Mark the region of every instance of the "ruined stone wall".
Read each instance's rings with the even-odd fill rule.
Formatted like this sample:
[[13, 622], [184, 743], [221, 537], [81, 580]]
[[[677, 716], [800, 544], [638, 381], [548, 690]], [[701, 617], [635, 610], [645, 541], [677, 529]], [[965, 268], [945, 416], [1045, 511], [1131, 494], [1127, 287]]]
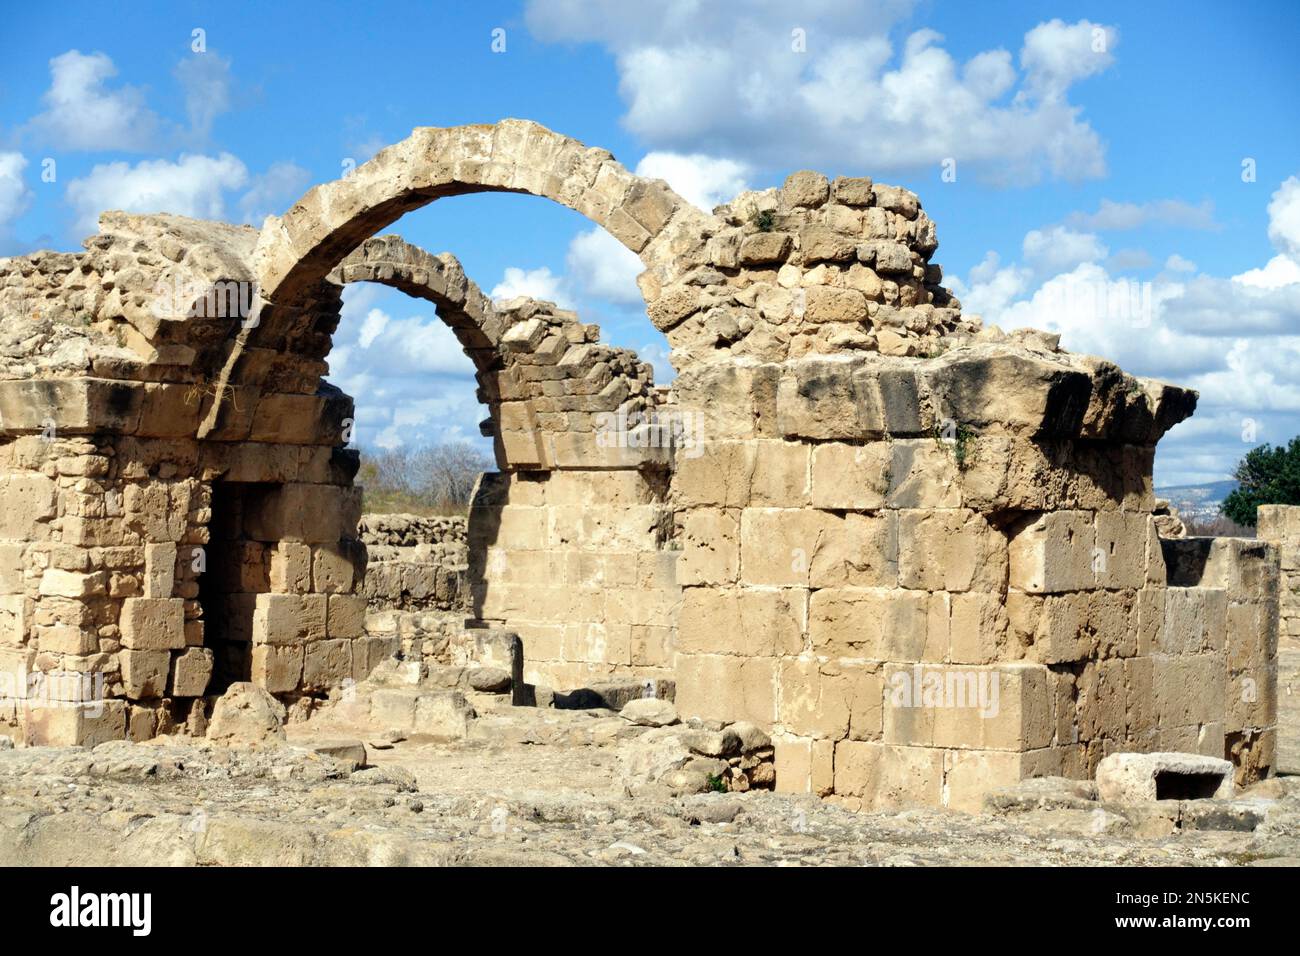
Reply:
[[1277, 769], [1289, 773], [1300, 773], [1300, 506], [1267, 505], [1259, 507], [1257, 513], [1257, 536], [1273, 544], [1278, 550], [1280, 566], [1278, 585], [1278, 693], [1279, 729]]
[[[694, 208], [661, 182], [632, 176], [606, 153], [513, 119], [488, 128], [420, 129], [341, 180], [317, 187], [259, 232], [174, 217], [107, 216], [83, 255], [0, 262], [6, 337], [0, 345], [0, 430], [15, 447], [51, 435], [81, 443], [37, 464], [15, 451], [3, 473], [22, 518], [3, 538], [21, 552], [21, 619], [6, 641], [18, 656], [40, 654], [43, 629], [76, 619], [81, 636], [93, 634], [123, 709], [176, 710], [172, 672], [202, 623], [215, 676], [248, 662], [254, 680], [285, 696], [322, 692], [394, 649], [393, 636], [367, 635], [354, 456], [344, 448], [353, 406], [323, 379], [345, 282], [380, 281], [432, 302], [474, 363], [501, 474], [479, 486], [466, 532], [473, 616], [521, 632], [528, 678], [565, 687], [619, 672], [672, 675], [684, 715], [753, 722], [773, 733], [781, 789], [818, 792], [855, 807], [922, 804], [972, 808], [986, 790], [1034, 774], [1089, 775], [1107, 752], [1173, 746], [1231, 753], [1245, 776], [1267, 770], [1271, 696], [1265, 598], [1221, 580], [1169, 576], [1150, 479], [1156, 441], [1194, 409], [1196, 394], [1061, 351], [1054, 335], [983, 328], [941, 285], [935, 230], [913, 193], [865, 180], [796, 172], [778, 189], [743, 195], [711, 214]], [[654, 387], [648, 366], [550, 302], [490, 303], [449, 254], [435, 256], [379, 232], [404, 212], [449, 194], [503, 189], [548, 197], [586, 215], [642, 258], [640, 287], [679, 374], [670, 391]], [[221, 552], [223, 572], [134, 595], [113, 591], [112, 560], [133, 577], [191, 538]], [[68, 308], [11, 320], [16, 295], [29, 289]], [[156, 311], [157, 278], [187, 289], [178, 299], [207, 307]], [[212, 309], [231, 282], [255, 287], [246, 310]], [[1265, 686], [1248, 708], [1232, 703], [1232, 688], [1258, 676]], [[80, 577], [43, 579], [55, 560]]]
[[464, 516], [419, 516], [408, 514], [364, 514], [361, 518], [357, 536], [368, 552], [363, 592], [371, 609], [458, 611], [468, 611], [466, 520]]
[[[1247, 539], [1192, 537], [1162, 540], [1170, 585], [1164, 597], [1163, 625], [1148, 641], [1154, 694], [1154, 727], [1147, 732], [1158, 738], [1159, 748], [1232, 758], [1240, 785], [1252, 784], [1276, 766], [1278, 710], [1277, 686], [1279, 549], [1267, 542]], [[1201, 688], [1201, 696], [1181, 703], [1164, 697], [1165, 677], [1187, 672], [1186, 681]]]
[[473, 614], [484, 623], [508, 627], [522, 636], [525, 654], [525, 681], [566, 690], [614, 676], [672, 677], [680, 593], [674, 573], [679, 552], [672, 538], [672, 511], [666, 499], [666, 480], [656, 473], [630, 469], [555, 471], [544, 477], [526, 473], [485, 475], [469, 514], [470, 577], [474, 587]]

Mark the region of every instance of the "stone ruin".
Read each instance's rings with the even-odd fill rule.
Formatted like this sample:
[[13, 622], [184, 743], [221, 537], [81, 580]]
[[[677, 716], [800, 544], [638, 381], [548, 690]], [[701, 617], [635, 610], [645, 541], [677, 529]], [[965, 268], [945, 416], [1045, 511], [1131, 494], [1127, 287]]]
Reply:
[[[367, 606], [395, 593], [402, 614], [460, 613], [451, 630], [508, 629], [520, 637], [527, 685], [569, 690], [620, 678], [672, 689], [683, 716], [749, 723], [772, 735], [777, 790], [818, 793], [855, 809], [915, 804], [974, 809], [985, 792], [1034, 775], [1086, 778], [1113, 751], [1179, 751], [1232, 759], [1240, 783], [1271, 773], [1276, 743], [1279, 556], [1300, 539], [1293, 524], [1286, 542], [1162, 538], [1151, 473], [1156, 441], [1195, 409], [1196, 394], [1059, 348], [1056, 335], [982, 327], [941, 284], [935, 226], [908, 190], [807, 171], [706, 213], [658, 181], [633, 176], [609, 155], [526, 121], [422, 129], [255, 229], [172, 216], [105, 213], [82, 253], [39, 253], [0, 261], [0, 667], [13, 688], [0, 715], [33, 745], [143, 738], [202, 718], [230, 683], [250, 680], [290, 704], [363, 678], [394, 653], [438, 655], [442, 629], [367, 623]], [[475, 489], [460, 560], [368, 519], [361, 529], [350, 399], [324, 380], [345, 284], [381, 282], [433, 303], [473, 362], [498, 465]], [[670, 344], [677, 379], [664, 389], [632, 352], [600, 343], [598, 328], [544, 301], [490, 302], [450, 254], [432, 255], [382, 231], [406, 212], [443, 197], [484, 190], [541, 195], [588, 216], [640, 257], [647, 313]], [[422, 560], [450, 568], [443, 576], [410, 570]]]

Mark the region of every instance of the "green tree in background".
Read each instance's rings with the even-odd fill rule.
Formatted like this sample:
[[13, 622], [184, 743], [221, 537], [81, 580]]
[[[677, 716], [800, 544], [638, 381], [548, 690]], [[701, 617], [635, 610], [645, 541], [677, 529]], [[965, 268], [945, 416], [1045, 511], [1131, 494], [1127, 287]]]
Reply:
[[1264, 444], [1249, 451], [1239, 463], [1232, 475], [1241, 485], [1226, 497], [1221, 508], [1221, 513], [1239, 524], [1253, 528], [1256, 523], [1256, 507], [1265, 504], [1300, 505], [1300, 436], [1296, 436], [1286, 447]]

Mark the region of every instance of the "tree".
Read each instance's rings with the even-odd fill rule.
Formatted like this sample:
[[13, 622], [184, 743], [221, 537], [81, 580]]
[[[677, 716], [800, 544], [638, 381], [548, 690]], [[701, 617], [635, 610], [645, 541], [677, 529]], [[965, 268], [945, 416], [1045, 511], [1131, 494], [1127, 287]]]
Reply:
[[495, 467], [493, 460], [468, 442], [453, 442], [445, 444], [375, 450], [363, 449], [357, 479], [364, 489], [364, 510], [374, 513], [409, 512], [420, 514], [447, 514], [464, 512], [478, 475]]
[[1241, 486], [1226, 497], [1221, 507], [1221, 513], [1239, 524], [1253, 528], [1256, 523], [1256, 509], [1259, 505], [1270, 504], [1300, 505], [1300, 435], [1284, 446], [1271, 446], [1267, 443], [1250, 450], [1238, 464], [1233, 475]]

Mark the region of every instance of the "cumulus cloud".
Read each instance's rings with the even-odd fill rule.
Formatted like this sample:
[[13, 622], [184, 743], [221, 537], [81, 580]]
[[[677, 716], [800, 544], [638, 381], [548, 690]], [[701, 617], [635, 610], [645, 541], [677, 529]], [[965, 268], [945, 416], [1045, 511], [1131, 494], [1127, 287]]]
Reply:
[[1023, 238], [1022, 251], [1025, 259], [1039, 271], [1059, 272], [1070, 269], [1081, 263], [1095, 262], [1107, 257], [1108, 250], [1095, 234], [1083, 233], [1059, 225], [1040, 230], [1032, 230]]
[[570, 243], [566, 259], [567, 274], [585, 294], [618, 305], [630, 306], [639, 305], [642, 301], [636, 278], [644, 268], [640, 259], [604, 229], [596, 228], [578, 234]]
[[711, 156], [699, 153], [682, 154], [665, 151], [651, 151], [639, 162], [635, 171], [640, 176], [663, 179], [680, 195], [688, 201], [707, 210], [726, 202], [748, 188], [747, 178], [752, 172], [748, 165], [728, 158]]
[[146, 105], [142, 90], [126, 85], [110, 88], [109, 83], [118, 73], [112, 61], [105, 53], [84, 54], [74, 48], [50, 60], [51, 85], [41, 99], [46, 109], [29, 122], [27, 129], [44, 141], [62, 149], [142, 151], [155, 147], [162, 125], [161, 119]]
[[42, 97], [43, 109], [22, 128], [23, 135], [64, 150], [143, 152], [186, 143], [192, 148], [203, 148], [216, 118], [231, 107], [230, 60], [211, 52], [190, 55], [180, 61], [172, 73], [183, 91], [189, 128], [163, 119], [149, 107], [142, 89], [114, 82], [118, 71], [110, 56], [102, 52], [85, 54], [75, 48], [49, 60], [51, 84]]
[[193, 53], [180, 61], [174, 71], [174, 75], [183, 88], [191, 135], [199, 142], [206, 141], [217, 116], [229, 110], [231, 105], [231, 84], [230, 59], [218, 56], [215, 52]]
[[138, 213], [164, 212], [201, 218], [222, 219], [225, 215], [225, 192], [245, 187], [249, 177], [245, 164], [229, 152], [214, 157], [184, 154], [175, 162], [164, 160], [146, 160], [133, 165], [123, 161], [95, 165], [87, 175], [68, 183], [66, 197], [76, 212], [76, 228], [83, 234], [94, 233], [100, 211], [119, 210]]
[[1278, 250], [1296, 261], [1300, 261], [1300, 179], [1292, 175], [1281, 184], [1280, 188], [1274, 193], [1268, 207], [1269, 221], [1268, 236]]
[[989, 178], [1023, 184], [1050, 175], [1073, 179], [1102, 175], [1105, 165], [1102, 141], [1068, 97], [1073, 85], [1110, 67], [1118, 37], [1115, 28], [1086, 21], [1042, 23], [1024, 36], [1019, 70], [1008, 49], [992, 49], [958, 61], [932, 29], [912, 32], [897, 48], [888, 33], [912, 8], [908, 2], [876, 3], [842, 0], [806, 5], [792, 18], [788, 5], [765, 1], [743, 7], [682, 2], [636, 10], [614, 0], [530, 0], [525, 13], [530, 30], [542, 40], [599, 42], [613, 52], [627, 109], [623, 122], [634, 133], [659, 149], [739, 157], [758, 166], [893, 169], [933, 166], [950, 157]]
[[567, 307], [572, 303], [564, 276], [555, 276], [547, 266], [529, 270], [517, 267], [507, 267], [504, 271], [503, 278], [489, 291], [489, 297], [494, 301], [511, 299], [521, 296], [553, 302], [563, 307]]
[[329, 380], [355, 399], [356, 443], [369, 448], [465, 440], [487, 450], [490, 446], [477, 431], [477, 424], [488, 415], [476, 399], [473, 365], [449, 328], [436, 315], [418, 314], [397, 318], [392, 309], [412, 304], [399, 293], [376, 284], [356, 283], [345, 286], [342, 316], [329, 357]]
[[[967, 311], [1003, 328], [1034, 327], [1061, 333], [1064, 348], [1111, 358], [1132, 373], [1160, 378], [1197, 389], [1201, 395], [1196, 417], [1173, 430], [1161, 445], [1157, 475], [1166, 485], [1224, 479], [1244, 452], [1259, 441], [1284, 442], [1294, 435], [1300, 410], [1300, 381], [1293, 370], [1300, 366], [1300, 263], [1295, 258], [1297, 232], [1294, 205], [1300, 181], [1292, 176], [1272, 194], [1267, 232], [1279, 253], [1264, 266], [1229, 278], [1198, 273], [1194, 264], [1175, 253], [1167, 259], [1164, 271], [1146, 283], [1116, 277], [1095, 257], [1044, 278], [1041, 255], [1034, 267], [1013, 263], [1005, 266], [992, 252], [965, 277], [952, 282]], [[1024, 242], [1025, 257], [1059, 248], [1045, 238], [1061, 233], [1038, 229]]]
[[1207, 200], [1195, 205], [1176, 199], [1164, 199], [1140, 203], [1124, 202], [1102, 199], [1097, 210], [1091, 213], [1076, 212], [1067, 218], [1066, 224], [1086, 229], [1105, 231], [1131, 230], [1153, 225], [1187, 229], [1210, 230], [1218, 228], [1214, 215], [1213, 203]]
[[11, 223], [26, 211], [32, 201], [33, 193], [27, 186], [22, 175], [27, 163], [26, 159], [20, 152], [0, 152], [0, 235], [6, 234]]

